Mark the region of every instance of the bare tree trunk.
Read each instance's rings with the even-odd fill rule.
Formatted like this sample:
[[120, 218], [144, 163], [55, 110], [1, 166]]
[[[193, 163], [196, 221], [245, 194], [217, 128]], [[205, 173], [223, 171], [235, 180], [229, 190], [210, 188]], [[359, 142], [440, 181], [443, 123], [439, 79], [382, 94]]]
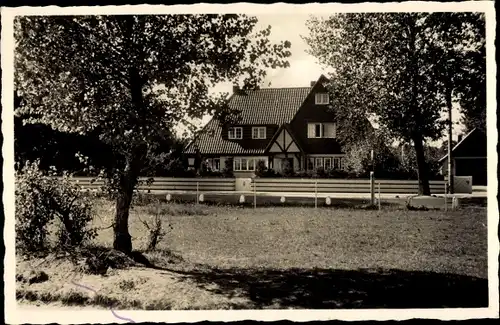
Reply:
[[418, 178], [419, 186], [418, 195], [431, 195], [430, 189], [427, 163], [425, 157], [424, 149], [423, 144], [423, 139], [421, 135], [414, 135], [413, 140], [416, 153], [417, 165]]

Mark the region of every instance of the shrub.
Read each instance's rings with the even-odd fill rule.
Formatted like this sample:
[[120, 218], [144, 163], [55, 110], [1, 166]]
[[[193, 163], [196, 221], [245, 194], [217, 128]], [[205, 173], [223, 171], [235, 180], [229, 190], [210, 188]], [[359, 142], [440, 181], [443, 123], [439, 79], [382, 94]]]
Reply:
[[328, 178], [331, 178], [344, 179], [349, 177], [349, 175], [347, 171], [339, 169], [329, 168], [331, 169], [326, 170], [326, 174]]
[[[163, 226], [160, 214], [155, 214], [152, 223], [149, 223], [143, 220], [140, 220], [144, 225], [148, 231], [148, 241], [146, 247], [146, 251], [151, 251], [155, 250], [158, 243], [167, 233], [163, 230]], [[172, 230], [172, 226], [169, 223], [168, 227]]]
[[320, 178], [326, 178], [328, 174], [327, 174], [326, 170], [322, 167], [318, 167], [317, 169], [316, 167], [315, 173], [315, 177]]
[[42, 172], [39, 168], [39, 161], [32, 163], [26, 163], [16, 174], [16, 186], [15, 190], [16, 202], [15, 216], [16, 220], [16, 248], [26, 254], [44, 252], [51, 248], [49, 241], [49, 224], [55, 222], [58, 226], [56, 248], [61, 249], [71, 248], [81, 245], [86, 241], [94, 238], [96, 234], [94, 229], [86, 227], [93, 218], [93, 206], [91, 198], [87, 195], [82, 195], [79, 186], [71, 182], [67, 174], [62, 179], [53, 177], [51, 173]]
[[222, 175], [225, 177], [234, 177], [233, 168], [233, 158], [229, 158], [225, 160], [225, 164], [223, 169], [222, 171]]
[[304, 170], [302, 169], [298, 171], [295, 174], [296, 177], [305, 178], [313, 178], [314, 174], [314, 171], [310, 170]]
[[285, 161], [283, 165], [282, 172], [283, 170], [283, 176], [286, 177], [293, 177], [295, 173], [295, 172], [292, 166], [289, 161]]
[[256, 164], [255, 172], [255, 176], [258, 177], [263, 177], [263, 175], [265, 175], [268, 169], [264, 160], [258, 160]]

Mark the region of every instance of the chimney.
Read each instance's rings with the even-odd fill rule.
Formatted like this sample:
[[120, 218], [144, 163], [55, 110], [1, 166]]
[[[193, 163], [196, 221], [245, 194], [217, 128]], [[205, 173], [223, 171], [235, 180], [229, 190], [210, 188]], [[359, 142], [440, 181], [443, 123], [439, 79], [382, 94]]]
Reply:
[[310, 82], [310, 86], [313, 87], [315, 85], [316, 81], [314, 80]]
[[235, 84], [234, 86], [233, 84], [233, 94], [235, 94], [239, 92], [240, 90], [239, 85]]
[[458, 142], [460, 142], [462, 140], [463, 136], [463, 134], [459, 134], [458, 137]]

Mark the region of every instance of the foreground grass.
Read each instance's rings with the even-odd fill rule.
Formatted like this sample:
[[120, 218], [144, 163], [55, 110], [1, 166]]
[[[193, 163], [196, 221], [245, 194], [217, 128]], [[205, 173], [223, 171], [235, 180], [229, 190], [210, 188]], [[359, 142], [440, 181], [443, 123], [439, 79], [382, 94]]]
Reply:
[[[160, 269], [134, 268], [109, 271], [107, 277], [78, 274], [67, 260], [53, 261], [36, 266], [40, 261], [18, 261], [18, 273], [33, 267], [45, 270], [50, 278], [47, 282], [29, 285], [17, 283], [18, 301], [55, 302], [66, 305], [87, 305], [125, 309], [224, 309], [257, 308], [291, 308], [466, 307], [487, 305], [487, 258], [486, 209], [469, 207], [463, 210], [446, 213], [442, 211], [408, 211], [397, 208], [387, 208], [381, 211], [324, 208], [316, 209], [295, 207], [261, 208], [256, 209], [215, 206], [158, 203], [134, 207], [130, 217], [130, 229], [135, 249], [145, 248], [147, 233], [141, 221], [148, 221], [156, 214], [161, 215], [163, 221], [172, 225], [173, 230], [159, 243], [157, 251], [144, 254]], [[106, 227], [112, 223], [114, 209], [110, 203], [102, 200], [95, 226]], [[95, 244], [112, 247], [112, 229], [104, 229], [98, 236]], [[71, 281], [93, 288], [97, 294], [77, 286]], [[421, 293], [428, 298], [420, 298]]]

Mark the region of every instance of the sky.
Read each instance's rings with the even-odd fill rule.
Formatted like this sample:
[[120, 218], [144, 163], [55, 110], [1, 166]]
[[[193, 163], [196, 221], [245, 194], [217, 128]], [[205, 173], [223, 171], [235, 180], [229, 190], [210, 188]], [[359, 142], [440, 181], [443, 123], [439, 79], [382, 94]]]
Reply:
[[[271, 25], [271, 33], [269, 37], [271, 42], [278, 42], [287, 40], [291, 42], [291, 50], [292, 55], [288, 59], [291, 67], [284, 69], [271, 69], [267, 71], [267, 77], [262, 87], [298, 87], [309, 86], [310, 82], [319, 78], [321, 74], [325, 74], [328, 72], [318, 63], [316, 58], [306, 52], [308, 46], [301, 36], [308, 36], [308, 29], [305, 24], [311, 15], [307, 14], [279, 15], [273, 14], [261, 15], [257, 15], [258, 21], [255, 29], [259, 30]], [[229, 82], [225, 84], [220, 84], [211, 90], [214, 92], [223, 92], [232, 93], [232, 86]], [[454, 138], [458, 138], [458, 133], [462, 131], [462, 126], [456, 126], [454, 130]], [[453, 113], [453, 118], [454, 122], [458, 122], [460, 118], [458, 111], [456, 109]], [[197, 122], [200, 126], [205, 124], [210, 120], [210, 116], [208, 116]], [[434, 145], [440, 145], [441, 141], [428, 143]]]

